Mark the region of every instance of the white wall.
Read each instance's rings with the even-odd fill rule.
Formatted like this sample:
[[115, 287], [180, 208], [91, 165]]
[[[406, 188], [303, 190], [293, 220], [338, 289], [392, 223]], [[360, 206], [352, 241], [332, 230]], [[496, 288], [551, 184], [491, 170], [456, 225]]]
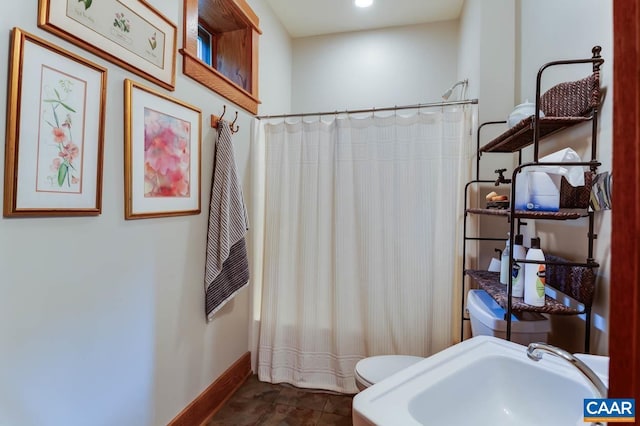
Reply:
[[[244, 291], [209, 324], [205, 323], [203, 279], [205, 239], [215, 131], [207, 127], [210, 113], [220, 114], [224, 103], [230, 115], [239, 108], [181, 74], [182, 60], [178, 53], [176, 91], [159, 90], [203, 109], [202, 187], [201, 196], [203, 212], [198, 216], [124, 221], [123, 134], [123, 78], [129, 78], [153, 87], [151, 83], [36, 27], [38, 0], [16, 2], [0, 16], [0, 58], [8, 58], [10, 28], [17, 26], [109, 68], [104, 163], [103, 211], [99, 217], [73, 218], [0, 219], [0, 424], [26, 426], [67, 425], [165, 425], [247, 350], [249, 306], [248, 290]], [[261, 112], [290, 110], [291, 55], [289, 38], [261, 0], [252, 0], [251, 5], [260, 16], [262, 28], [260, 82], [262, 99]], [[234, 136], [238, 169], [245, 185], [247, 181], [251, 116], [239, 109], [240, 133]], [[149, 0], [152, 5], [178, 25], [178, 47], [182, 46], [182, 2], [171, 0]], [[7, 66], [0, 68], [0, 81], [7, 82]], [[0, 118], [7, 114], [4, 100], [0, 104]], [[0, 133], [5, 134], [5, 121], [0, 119]]]
[[[442, 93], [456, 81], [458, 42], [458, 21], [446, 21], [435, 23], [393, 28], [293, 39], [293, 78], [292, 107], [295, 112], [310, 112], [379, 107], [430, 102], [440, 102]], [[456, 99], [459, 88], [451, 99]]]
[[[461, 79], [470, 76], [469, 92], [470, 97], [479, 98], [479, 123], [506, 120], [514, 105], [516, 75], [515, 71], [516, 61], [516, 50], [515, 46], [516, 34], [515, 3], [511, 0], [466, 0], [460, 19], [460, 45], [458, 65], [458, 74]], [[512, 171], [516, 157], [508, 158], [504, 155], [484, 154], [480, 166], [480, 179], [494, 180], [497, 176], [493, 170], [505, 167]], [[481, 129], [481, 146], [505, 130], [507, 126], [499, 125], [489, 125]], [[480, 193], [492, 192], [493, 188], [482, 192]], [[482, 264], [486, 263], [484, 258]]]
[[[479, 125], [488, 121], [504, 121], [514, 105], [516, 52], [515, 45], [516, 28], [515, 15], [515, 3], [511, 0], [465, 0], [460, 20], [460, 45], [458, 65], [458, 76], [462, 78], [469, 77], [469, 97], [479, 98]], [[502, 218], [491, 216], [476, 216], [472, 215], [467, 218], [469, 236], [481, 235], [485, 237], [505, 238], [508, 231], [508, 223]], [[496, 180], [495, 169], [508, 168], [507, 176], [511, 173], [517, 158], [515, 155], [501, 154], [483, 154], [480, 163], [479, 178], [485, 180]], [[477, 256], [471, 255], [467, 257], [467, 267], [486, 268], [492, 257], [497, 257], [494, 248], [504, 249], [504, 245], [490, 240], [475, 244], [468, 242], [469, 254], [477, 247]], [[492, 184], [478, 184], [469, 187], [469, 200], [484, 203], [484, 195], [492, 191], [507, 195], [509, 190], [497, 188]], [[481, 146], [505, 130], [506, 126], [498, 124], [484, 126], [481, 131]], [[470, 326], [466, 324], [465, 336], [470, 336]], [[461, 314], [455, 311], [457, 322]], [[474, 134], [474, 147], [478, 136]], [[482, 229], [481, 233], [474, 229]]]
[[504, 120], [512, 108], [514, 100], [515, 70], [515, 38], [516, 30], [514, 1], [509, 0], [465, 0], [460, 20], [460, 43], [458, 63], [458, 78], [469, 78], [469, 97], [480, 99], [479, 118], [480, 123], [487, 121]]
[[[536, 75], [540, 66], [549, 61], [564, 59], [590, 58], [593, 45], [600, 45], [605, 62], [601, 71], [601, 85], [607, 92], [600, 115], [597, 158], [603, 163], [599, 171], [611, 171], [612, 159], [613, 29], [612, 0], [586, 0], [578, 3], [549, 0], [518, 1], [518, 19], [521, 23], [518, 36], [519, 99], [534, 99]], [[601, 264], [599, 269], [594, 310], [596, 317], [595, 329], [592, 335], [592, 352], [602, 354], [608, 353], [609, 276], [611, 220], [610, 211], [596, 213], [595, 260]], [[542, 245], [557, 254], [578, 260], [586, 254], [586, 219], [572, 223], [556, 224], [538, 221], [535, 231], [542, 237]], [[584, 125], [562, 133], [540, 145], [540, 154], [545, 155], [569, 145], [586, 159], [590, 158], [590, 125]], [[575, 317], [562, 318], [557, 315], [554, 319], [552, 341], [575, 351], [582, 350], [584, 323]], [[591, 74], [591, 65], [556, 67], [544, 73], [542, 83], [542, 92], [559, 82], [579, 79]]]
[[259, 42], [259, 74], [260, 78], [259, 87], [261, 103], [259, 107], [259, 114], [275, 114], [287, 112], [291, 109], [292, 73], [292, 41], [287, 32], [275, 16], [265, 0], [248, 0], [251, 6], [260, 19], [260, 26], [263, 32]]

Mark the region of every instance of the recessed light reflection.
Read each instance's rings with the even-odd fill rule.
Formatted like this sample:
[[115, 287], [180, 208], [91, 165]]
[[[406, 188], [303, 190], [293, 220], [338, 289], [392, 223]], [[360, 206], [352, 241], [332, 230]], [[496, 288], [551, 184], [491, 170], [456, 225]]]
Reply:
[[361, 7], [362, 8], [371, 6], [373, 2], [373, 0], [355, 0], [354, 2], [357, 7]]

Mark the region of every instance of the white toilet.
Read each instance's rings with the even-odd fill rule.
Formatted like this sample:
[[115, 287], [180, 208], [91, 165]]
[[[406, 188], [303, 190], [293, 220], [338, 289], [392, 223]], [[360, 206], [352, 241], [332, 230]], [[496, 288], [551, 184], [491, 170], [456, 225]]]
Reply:
[[[505, 339], [506, 335], [507, 321], [504, 320], [505, 315], [505, 311], [485, 290], [469, 290], [467, 297], [467, 307], [470, 319], [472, 335], [490, 335]], [[549, 334], [551, 330], [551, 322], [545, 315], [532, 312], [524, 312], [517, 317], [512, 314], [511, 333], [511, 341], [524, 345], [534, 342], [547, 342]]]
[[[505, 311], [483, 290], [469, 290], [467, 298], [467, 305], [471, 321], [472, 335], [491, 335], [502, 338], [506, 338], [506, 322], [504, 318]], [[424, 359], [423, 357], [399, 355], [383, 355], [365, 358], [357, 362], [355, 368], [355, 379], [357, 388], [361, 391], [407, 367], [412, 365]], [[545, 315], [534, 313], [527, 313], [526, 318], [517, 318], [512, 315], [512, 341], [525, 345], [534, 342], [546, 342], [550, 329], [550, 322]]]
[[407, 367], [408, 367], [424, 359], [424, 357], [399, 355], [382, 355], [365, 358], [357, 362], [355, 368], [355, 379], [357, 388], [361, 391]]

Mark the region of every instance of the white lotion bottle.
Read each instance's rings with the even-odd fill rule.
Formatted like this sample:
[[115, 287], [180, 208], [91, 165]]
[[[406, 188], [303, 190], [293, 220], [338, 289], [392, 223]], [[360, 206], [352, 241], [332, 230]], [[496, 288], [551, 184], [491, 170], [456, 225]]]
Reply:
[[507, 232], [507, 238], [504, 250], [502, 252], [500, 265], [501, 265], [500, 273], [500, 277], [499, 279], [501, 284], [508, 284], [509, 276], [509, 268], [510, 246], [510, 236]]
[[[524, 270], [524, 302], [527, 304], [540, 307], [545, 305], [545, 264], [530, 263], [526, 263]], [[544, 252], [540, 249], [540, 238], [531, 238], [531, 246], [526, 255], [526, 260], [539, 261], [545, 261]]]
[[515, 260], [520, 259], [526, 259], [526, 250], [523, 244], [523, 234], [517, 234], [514, 239], [513, 256], [514, 261], [512, 271], [512, 296], [517, 297], [523, 297], [524, 293], [524, 264], [520, 264]]

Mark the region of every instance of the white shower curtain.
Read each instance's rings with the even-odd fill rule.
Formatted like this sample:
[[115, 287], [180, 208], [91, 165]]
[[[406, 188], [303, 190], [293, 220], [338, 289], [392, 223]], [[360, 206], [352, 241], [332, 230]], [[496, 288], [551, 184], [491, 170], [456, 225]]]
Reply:
[[260, 380], [351, 393], [356, 391], [353, 375], [355, 363], [364, 357], [383, 354], [430, 355], [450, 345], [455, 340], [459, 315], [460, 246], [464, 184], [471, 177], [471, 124], [477, 107], [468, 105], [424, 110], [382, 117], [375, 115], [356, 117], [348, 115], [309, 120], [293, 119], [257, 123], [254, 133], [255, 209], [254, 221], [263, 221], [254, 231], [253, 253], [254, 319], [254, 343], [257, 348], [257, 370]]

